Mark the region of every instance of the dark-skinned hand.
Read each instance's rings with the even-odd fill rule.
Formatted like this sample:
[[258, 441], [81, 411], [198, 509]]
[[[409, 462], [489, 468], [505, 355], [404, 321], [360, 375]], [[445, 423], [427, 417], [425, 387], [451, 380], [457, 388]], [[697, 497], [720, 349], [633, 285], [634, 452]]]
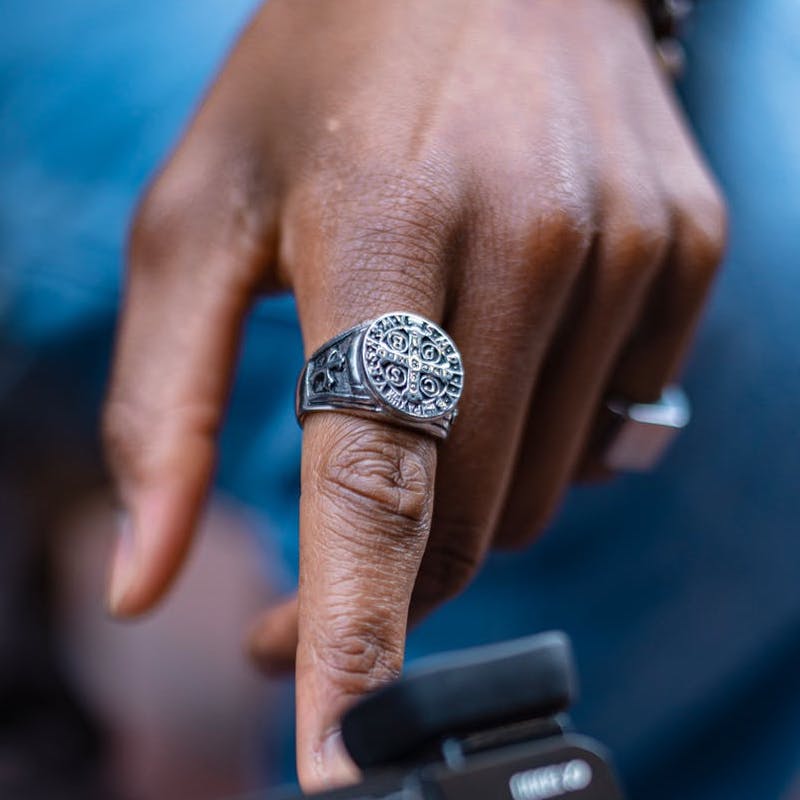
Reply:
[[253, 632], [252, 649], [269, 669], [296, 662], [299, 774], [306, 790], [352, 779], [355, 771], [342, 752], [336, 722], [345, 707], [401, 670], [407, 624], [464, 588], [492, 546], [525, 546], [542, 530], [571, 481], [592, 458], [587, 452], [604, 397], [613, 394], [644, 402], [656, 398], [679, 366], [723, 251], [723, 204], [661, 69], [639, 2], [629, 0], [273, 0], [261, 8], [233, 51], [180, 142], [142, 201], [131, 232], [128, 274], [105, 422], [108, 454], [126, 516], [109, 588], [111, 608], [121, 617], [143, 613], [159, 599], [184, 561], [214, 470], [216, 441], [234, 372], [242, 322], [255, 298], [286, 289], [295, 294], [307, 354], [347, 327], [391, 310], [413, 311], [442, 324], [461, 348], [466, 387], [451, 437], [442, 445], [423, 434], [337, 412], [310, 414], [304, 429], [300, 513], [301, 564], [298, 598], [266, 614]]

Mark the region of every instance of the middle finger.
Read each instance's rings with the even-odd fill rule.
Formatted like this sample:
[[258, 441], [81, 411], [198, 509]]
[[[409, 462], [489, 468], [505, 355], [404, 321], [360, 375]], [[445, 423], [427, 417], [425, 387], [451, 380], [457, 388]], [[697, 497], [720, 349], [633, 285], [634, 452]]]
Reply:
[[[483, 201], [466, 243], [448, 324], [470, 370], [457, 421], [450, 438], [440, 449], [432, 529], [413, 594], [411, 614], [414, 620], [462, 590], [472, 578], [489, 547], [512, 474], [539, 363], [589, 247], [590, 235], [580, 213], [568, 212], [573, 200], [557, 204], [557, 213], [546, 213], [541, 207], [525, 209], [525, 203]], [[492, 198], [492, 191], [483, 191], [482, 198]]]

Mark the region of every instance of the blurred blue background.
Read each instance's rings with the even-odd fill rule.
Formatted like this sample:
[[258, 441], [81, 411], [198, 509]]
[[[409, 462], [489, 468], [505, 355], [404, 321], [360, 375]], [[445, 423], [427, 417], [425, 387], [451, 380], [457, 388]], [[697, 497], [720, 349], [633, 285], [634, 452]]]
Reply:
[[[800, 5], [794, 0], [709, 0], [700, 4], [688, 41], [689, 68], [680, 88], [697, 133], [730, 202], [732, 244], [686, 375], [696, 420], [654, 475], [626, 478], [606, 487], [575, 490], [554, 529], [530, 553], [494, 557], [471, 589], [411, 635], [410, 655], [561, 627], [573, 637], [584, 684], [575, 723], [610, 746], [633, 800], [785, 800], [800, 768], [800, 207]], [[29, 563], [18, 556], [32, 493], [18, 488], [21, 469], [39, 477], [57, 459], [67, 473], [90, 470], [97, 457], [96, 429], [118, 302], [125, 228], [140, 189], [177, 135], [250, 8], [253, 0], [73, 0], [3, 0], [0, 31], [0, 534], [5, 576]], [[303, 357], [290, 298], [265, 301], [253, 312], [223, 440], [218, 487], [254, 511], [255, 526], [292, 573], [296, 560], [299, 435], [292, 408], [294, 381]], [[7, 579], [0, 619], [0, 658], [13, 658], [22, 616]]]

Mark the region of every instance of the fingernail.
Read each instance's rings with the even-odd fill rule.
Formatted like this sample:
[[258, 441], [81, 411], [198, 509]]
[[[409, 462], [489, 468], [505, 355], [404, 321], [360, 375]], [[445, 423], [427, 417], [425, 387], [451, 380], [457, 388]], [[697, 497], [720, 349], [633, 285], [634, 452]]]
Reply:
[[108, 606], [111, 613], [117, 617], [125, 613], [124, 604], [125, 598], [129, 591], [134, 575], [134, 543], [133, 528], [130, 516], [127, 512], [120, 512], [117, 524], [117, 541], [112, 559], [108, 592]]
[[340, 730], [336, 729], [328, 734], [321, 743], [320, 750], [320, 772], [328, 786], [341, 786], [350, 784], [358, 780], [358, 771], [347, 753]]

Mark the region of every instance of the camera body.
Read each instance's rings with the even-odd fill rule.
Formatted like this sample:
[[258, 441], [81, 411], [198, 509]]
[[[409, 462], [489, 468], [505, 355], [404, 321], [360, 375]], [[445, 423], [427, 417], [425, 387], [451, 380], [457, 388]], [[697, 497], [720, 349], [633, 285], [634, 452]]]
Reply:
[[563, 634], [553, 632], [434, 657], [418, 662], [399, 680], [362, 699], [342, 718], [342, 735], [348, 752], [365, 775], [361, 784], [312, 795], [318, 800], [552, 800], [622, 800], [623, 796], [603, 746], [571, 731], [564, 713], [574, 700], [576, 689], [575, 672], [569, 639]]

